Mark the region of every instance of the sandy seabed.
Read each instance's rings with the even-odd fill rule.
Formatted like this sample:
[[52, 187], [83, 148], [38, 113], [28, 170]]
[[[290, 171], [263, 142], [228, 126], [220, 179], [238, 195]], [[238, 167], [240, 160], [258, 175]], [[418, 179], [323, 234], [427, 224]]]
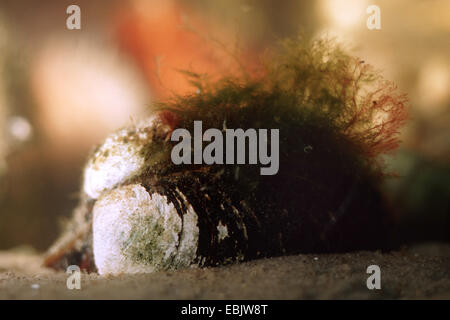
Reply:
[[[297, 255], [257, 260], [244, 263], [212, 268], [198, 268], [134, 275], [107, 276], [103, 277], [96, 274], [81, 274], [81, 290], [68, 290], [66, 284], [69, 274], [42, 268], [40, 255], [6, 251], [0, 252], [0, 299], [450, 299], [450, 244], [434, 244], [418, 245], [390, 253], [370, 252], [363, 251], [353, 253], [318, 255]], [[370, 275], [366, 273], [367, 266], [375, 264], [381, 267], [381, 290], [368, 290], [365, 281]]]

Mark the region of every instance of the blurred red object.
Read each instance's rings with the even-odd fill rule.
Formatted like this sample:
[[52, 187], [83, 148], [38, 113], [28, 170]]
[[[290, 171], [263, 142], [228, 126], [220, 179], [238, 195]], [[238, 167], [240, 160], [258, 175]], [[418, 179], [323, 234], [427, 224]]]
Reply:
[[[237, 73], [239, 68], [234, 55], [237, 54], [229, 31], [220, 30], [218, 25], [209, 25], [197, 15], [188, 14], [175, 1], [166, 1], [145, 2], [141, 1], [133, 2], [134, 5], [122, 9], [116, 17], [116, 32], [120, 46], [134, 58], [139, 67], [143, 70], [152, 91], [153, 96], [158, 100], [167, 98], [172, 94], [184, 94], [197, 90], [181, 70], [204, 74], [213, 77], [225, 72], [229, 75]], [[247, 60], [253, 63], [254, 59], [248, 59], [250, 50], [244, 49], [248, 51], [246, 55], [239, 53], [237, 58], [247, 64]]]

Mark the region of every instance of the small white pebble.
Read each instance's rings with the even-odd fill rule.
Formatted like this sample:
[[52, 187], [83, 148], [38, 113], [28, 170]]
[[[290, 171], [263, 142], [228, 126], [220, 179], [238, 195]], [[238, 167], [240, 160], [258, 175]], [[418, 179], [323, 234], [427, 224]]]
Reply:
[[32, 283], [31, 288], [36, 290], [40, 288], [40, 285], [38, 284], [33, 284]]
[[314, 257], [314, 260], [317, 261], [318, 261], [319, 258], [318, 257]]
[[220, 242], [229, 236], [227, 226], [222, 224], [222, 223], [220, 220], [218, 226], [217, 224], [218, 237], [218, 241]]

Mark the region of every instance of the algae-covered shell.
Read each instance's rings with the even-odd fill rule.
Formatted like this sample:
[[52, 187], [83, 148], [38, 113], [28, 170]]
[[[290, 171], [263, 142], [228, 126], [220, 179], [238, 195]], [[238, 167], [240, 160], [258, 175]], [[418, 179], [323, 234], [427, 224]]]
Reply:
[[[198, 170], [190, 167], [179, 168], [164, 157], [170, 152], [171, 145], [166, 135], [171, 131], [154, 118], [144, 125], [119, 131], [111, 135], [92, 155], [85, 168], [81, 203], [64, 237], [50, 251], [46, 264], [54, 268], [74, 264], [85, 266], [87, 270], [96, 270], [101, 274], [142, 273], [196, 266], [212, 266], [257, 258], [304, 252], [325, 252], [347, 250], [360, 247], [368, 248], [382, 236], [381, 221], [382, 212], [376, 191], [363, 177], [353, 178], [354, 172], [334, 169], [341, 164], [331, 163], [333, 171], [327, 169], [325, 161], [323, 169], [329, 175], [321, 178], [342, 181], [342, 189], [314, 188], [308, 179], [296, 179], [295, 170], [303, 170], [309, 163], [292, 167], [290, 172], [285, 171], [288, 166], [281, 163], [279, 176], [260, 176], [257, 168], [250, 166], [208, 166]], [[322, 152], [328, 155], [328, 150], [317, 150], [311, 157], [325, 158]], [[240, 169], [241, 181], [236, 179], [235, 171]], [[318, 165], [312, 160], [312, 168]]]
[[[86, 164], [80, 203], [64, 236], [50, 250], [46, 265], [56, 267], [72, 264], [84, 265], [103, 274], [112, 273], [145, 272], [191, 266], [212, 266], [257, 258], [299, 253], [341, 252], [362, 249], [380, 249], [385, 247], [388, 215], [379, 187], [383, 175], [378, 156], [394, 150], [398, 144], [398, 130], [406, 119], [407, 96], [396, 92], [396, 86], [385, 80], [370, 66], [323, 41], [292, 40], [283, 43], [281, 50], [270, 58], [260, 77], [225, 78], [213, 83], [203, 83], [203, 75], [189, 73], [203, 89], [195, 94], [179, 96], [157, 105], [163, 111], [142, 124], [118, 131], [110, 136], [93, 153]], [[171, 152], [176, 144], [171, 141], [171, 132], [176, 128], [187, 130], [194, 138], [194, 152], [196, 143], [196, 121], [202, 121], [204, 131], [213, 128], [220, 132], [228, 129], [279, 130], [276, 149], [278, 171], [273, 175], [260, 175], [260, 166], [242, 163], [234, 164], [207, 164], [197, 161], [192, 164], [177, 164], [171, 161]], [[225, 159], [236, 154], [219, 147]]]
[[171, 128], [163, 122], [161, 116], [157, 114], [142, 121], [138, 124], [121, 129], [107, 137], [104, 142], [93, 150], [86, 163], [84, 170], [79, 204], [75, 210], [72, 219], [66, 224], [65, 229], [59, 239], [50, 247], [45, 256], [44, 261], [45, 266], [55, 268], [64, 268], [71, 264], [76, 264], [89, 271], [96, 271], [93, 254], [92, 227], [92, 210], [96, 200], [104, 194], [126, 183], [147, 169], [152, 163], [148, 155], [154, 153], [152, 159], [158, 158], [158, 150], [152, 150], [152, 146], [157, 145], [159, 141], [164, 141]]
[[172, 203], [168, 202], [167, 198], [157, 193], [150, 194], [144, 187], [138, 184], [132, 184], [117, 188], [99, 198], [93, 208], [93, 248], [95, 263], [100, 274], [115, 274], [124, 273], [151, 272], [163, 269], [172, 269], [180, 267], [187, 267], [193, 264], [196, 259], [196, 255], [198, 243], [198, 235], [197, 216], [192, 207], [188, 205], [186, 213], [180, 216]]

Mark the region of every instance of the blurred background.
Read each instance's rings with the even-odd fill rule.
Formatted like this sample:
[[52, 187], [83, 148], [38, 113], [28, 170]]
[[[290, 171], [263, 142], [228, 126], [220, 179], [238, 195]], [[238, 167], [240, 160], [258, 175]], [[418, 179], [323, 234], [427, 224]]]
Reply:
[[[450, 0], [321, 0], [317, 1], [235, 0], [127, 0], [65, 1], [0, 0], [0, 250], [27, 245], [39, 251], [45, 250], [58, 235], [61, 221], [69, 217], [77, 202], [83, 164], [90, 150], [113, 130], [132, 123], [149, 113], [153, 101], [166, 98], [171, 92], [182, 93], [192, 89], [177, 70], [191, 68], [204, 72], [218, 72], [229, 67], [231, 58], [223, 54], [226, 48], [240, 48], [243, 60], [250, 64], [258, 60], [265, 48], [282, 38], [296, 35], [299, 31], [314, 37], [333, 36], [353, 53], [383, 71], [385, 77], [397, 83], [401, 91], [408, 92], [411, 106], [411, 119], [402, 132], [402, 146], [395, 155], [386, 158], [386, 165], [399, 177], [387, 180], [383, 187], [398, 225], [398, 237], [406, 244], [428, 241], [450, 242]], [[81, 30], [67, 30], [67, 6], [75, 4], [81, 8]], [[365, 11], [373, 3], [381, 8], [381, 30], [367, 30], [366, 21], [370, 15]]]

